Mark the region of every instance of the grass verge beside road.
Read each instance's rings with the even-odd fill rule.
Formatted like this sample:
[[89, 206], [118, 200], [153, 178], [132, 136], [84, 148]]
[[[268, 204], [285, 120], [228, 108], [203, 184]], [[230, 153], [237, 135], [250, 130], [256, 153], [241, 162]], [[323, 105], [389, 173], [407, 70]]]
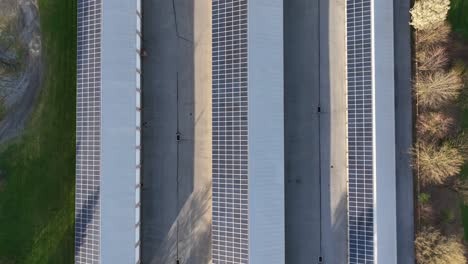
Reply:
[[22, 136], [9, 144], [0, 148], [0, 169], [5, 177], [5, 184], [0, 193], [0, 262], [11, 263], [73, 263], [74, 203], [75, 134], [76, 32], [76, 0], [39, 0], [44, 61], [46, 65], [41, 93], [28, 125]]

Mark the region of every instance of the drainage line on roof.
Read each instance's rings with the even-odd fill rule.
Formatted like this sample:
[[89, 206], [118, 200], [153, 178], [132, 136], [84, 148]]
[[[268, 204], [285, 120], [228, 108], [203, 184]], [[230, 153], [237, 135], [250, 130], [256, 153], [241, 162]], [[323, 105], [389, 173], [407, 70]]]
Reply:
[[318, 112], [318, 123], [319, 153], [318, 157], [319, 163], [319, 194], [320, 192], [319, 199], [319, 205], [320, 221], [319, 225], [320, 229], [319, 236], [320, 244], [320, 259], [323, 255], [323, 225], [322, 221], [323, 217], [323, 204], [322, 206], [323, 201], [322, 197], [323, 193], [322, 188], [323, 188], [322, 183], [323, 185], [322, 176], [322, 141], [321, 139], [322, 135], [321, 131], [322, 127], [321, 124], [322, 120], [321, 115], [322, 110], [321, 107], [322, 82], [321, 75], [321, 57], [322, 59], [321, 50], [321, 2], [323, 0], [318, 0], [318, 10], [319, 14], [318, 19], [318, 28], [317, 32], [319, 33], [318, 44], [318, 49], [319, 53], [318, 60], [319, 69], [318, 80], [319, 85], [318, 94], [319, 101]]
[[[175, 141], [177, 145], [176, 156], [176, 211], [179, 212], [179, 158], [179, 146], [180, 140]], [[180, 135], [179, 128], [179, 77], [178, 72], [177, 70], [176, 77], [176, 104], [177, 108], [176, 113], [177, 133], [178, 137]], [[179, 218], [177, 214], [176, 219], [176, 263], [180, 263], [179, 256]]]

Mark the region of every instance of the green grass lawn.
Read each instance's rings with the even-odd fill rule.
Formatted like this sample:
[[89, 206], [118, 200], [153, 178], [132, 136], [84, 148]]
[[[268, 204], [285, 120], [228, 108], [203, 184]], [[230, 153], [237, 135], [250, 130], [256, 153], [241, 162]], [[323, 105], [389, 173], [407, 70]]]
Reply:
[[451, 0], [451, 8], [449, 14], [449, 20], [452, 26], [454, 31], [458, 32], [465, 36], [467, 39], [468, 37], [468, 0]]
[[75, 127], [76, 15], [76, 0], [39, 0], [43, 47], [46, 69], [43, 86], [38, 103], [25, 132], [23, 136], [7, 146], [2, 146], [0, 154], [0, 168], [6, 175], [6, 185], [0, 193], [0, 263], [23, 263], [27, 264], [42, 263], [57, 263], [62, 264], [73, 263], [74, 239], [74, 179], [75, 157]]

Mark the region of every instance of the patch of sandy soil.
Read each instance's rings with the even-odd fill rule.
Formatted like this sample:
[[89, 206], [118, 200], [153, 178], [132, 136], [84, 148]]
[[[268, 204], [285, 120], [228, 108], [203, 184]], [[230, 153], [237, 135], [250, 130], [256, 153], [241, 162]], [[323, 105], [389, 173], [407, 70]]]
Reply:
[[38, 9], [37, 0], [0, 0], [0, 19], [8, 19], [12, 20], [15, 36], [17, 40], [18, 49], [20, 54], [11, 54], [12, 52], [6, 49], [0, 50], [0, 56], [9, 56], [20, 60], [20, 66], [18, 71], [15, 75], [9, 76], [9, 82], [0, 86], [0, 98], [6, 110], [6, 114], [0, 123], [0, 144], [15, 137], [21, 133], [29, 116], [32, 111], [41, 86], [41, 77], [43, 70], [43, 65], [41, 53], [41, 42], [39, 14]]

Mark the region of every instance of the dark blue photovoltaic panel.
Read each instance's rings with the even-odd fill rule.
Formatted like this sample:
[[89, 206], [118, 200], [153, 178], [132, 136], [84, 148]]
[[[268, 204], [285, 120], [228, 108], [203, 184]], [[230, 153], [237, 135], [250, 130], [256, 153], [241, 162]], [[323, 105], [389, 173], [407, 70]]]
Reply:
[[76, 186], [75, 209], [75, 264], [98, 264], [100, 260], [99, 242], [100, 238], [100, 134], [101, 101], [100, 99], [101, 85], [101, 0], [78, 0], [77, 65], [76, 144]]
[[247, 0], [212, 0], [212, 76], [213, 80], [212, 93], [212, 161], [213, 184], [212, 207], [212, 256], [213, 264], [248, 264], [248, 177], [247, 168], [248, 164], [247, 127], [247, 37]]
[[373, 177], [373, 109], [372, 59], [371, 8], [371, 0], [347, 0], [347, 82], [348, 124], [348, 197], [349, 259], [349, 263], [374, 263], [374, 220]]

